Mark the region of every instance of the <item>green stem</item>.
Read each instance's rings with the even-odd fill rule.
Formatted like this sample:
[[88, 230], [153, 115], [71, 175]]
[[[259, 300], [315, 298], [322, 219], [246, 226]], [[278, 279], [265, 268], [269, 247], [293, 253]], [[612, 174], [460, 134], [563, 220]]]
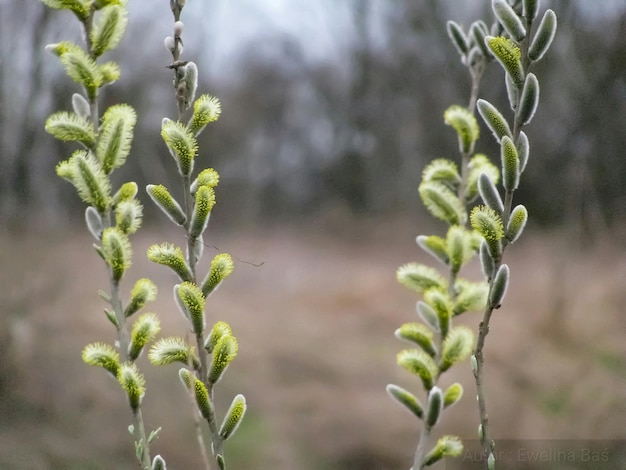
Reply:
[[[477, 343], [473, 354], [476, 360], [476, 367], [474, 371], [481, 426], [481, 442], [486, 470], [488, 468], [488, 457], [495, 447], [495, 443], [491, 437], [486, 394], [484, 384], [484, 356], [483, 351], [489, 330], [489, 323], [494, 309], [487, 305], [484, 312], [482, 320], [479, 326]], [[530, 61], [528, 57], [528, 52], [532, 22], [526, 19], [526, 36], [519, 45], [521, 53], [523, 70], [527, 73], [530, 67]], [[506, 228], [512, 209], [514, 191], [505, 191], [504, 210], [502, 216], [503, 223]], [[520, 114], [516, 111], [513, 123], [513, 141], [517, 146], [522, 126]], [[489, 295], [493, 287], [493, 278], [501, 265], [504, 252], [507, 246], [506, 239], [503, 239], [502, 251], [500, 259], [496, 260], [494, 269], [489, 282]], [[519, 110], [520, 98], [518, 97], [516, 110]], [[521, 85], [518, 96], [521, 96]]]
[[[213, 452], [216, 457], [219, 455], [224, 456], [223, 441], [219, 434], [214, 408], [212, 406], [212, 411], [210, 415], [208, 420], [209, 428], [211, 433], [213, 446]], [[207, 379], [207, 388], [211, 402], [214, 403], [214, 395], [213, 384], [209, 383]]]
[[429, 426], [424, 423], [424, 426], [420, 434], [420, 437], [414, 458], [414, 462], [411, 470], [422, 470], [423, 466], [423, 463], [427, 449], [428, 442], [430, 438], [430, 434], [431, 430], [430, 426]]
[[[112, 270], [109, 266], [109, 279], [111, 290], [110, 303], [115, 315], [117, 322], [117, 328], [118, 340], [121, 358], [125, 362], [131, 360], [129, 356], [130, 342], [130, 335], [124, 310], [120, 294], [119, 282], [113, 278]], [[142, 451], [140, 456], [138, 456], [143, 470], [151, 470], [151, 461], [149, 445], [146, 435], [141, 406], [135, 410], [133, 410], [133, 432], [135, 440], [141, 444]], [[96, 60], [96, 58], [92, 53], [92, 44], [90, 35], [93, 28], [95, 9], [93, 5], [91, 11], [88, 17], [83, 23], [87, 49], [92, 59]], [[90, 106], [91, 115], [90, 117], [96, 131], [99, 126], [99, 109], [98, 105], [99, 93], [99, 89], [93, 99], [88, 99]], [[104, 215], [103, 220], [105, 227], [111, 227], [114, 215], [110, 208], [108, 213]], [[86, 91], [85, 96], [90, 97]]]

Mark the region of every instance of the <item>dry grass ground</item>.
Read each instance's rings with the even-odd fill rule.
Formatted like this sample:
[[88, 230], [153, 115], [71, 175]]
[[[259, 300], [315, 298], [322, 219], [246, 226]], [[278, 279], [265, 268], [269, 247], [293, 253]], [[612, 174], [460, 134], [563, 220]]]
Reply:
[[[225, 408], [234, 393], [243, 392], [248, 398], [249, 416], [227, 450], [232, 469], [328, 470], [407, 470], [418, 434], [417, 423], [383, 392], [390, 381], [419, 391], [418, 383], [395, 365], [395, 354], [404, 346], [392, 336], [397, 325], [415, 319], [414, 307], [417, 297], [395, 283], [395, 270], [400, 264], [415, 260], [429, 261], [416, 247], [412, 237], [422, 231], [404, 224], [376, 222], [345, 233], [323, 226], [298, 229], [286, 227], [216, 237], [215, 245], [241, 259], [264, 264], [258, 268], [240, 261], [234, 274], [208, 302], [208, 317], [229, 321], [240, 341], [240, 353], [217, 390], [218, 407]], [[79, 353], [86, 343], [97, 340], [111, 341], [113, 329], [102, 313], [103, 303], [95, 293], [106, 286], [104, 269], [81, 227], [74, 232], [2, 237], [0, 252], [0, 294], [3, 300], [0, 339], [0, 466], [4, 470], [67, 469], [135, 469], [127, 427], [130, 415], [117, 385], [101, 371], [83, 365]], [[626, 439], [626, 257], [623, 248], [607, 242], [587, 251], [570, 248], [556, 236], [523, 239], [506, 254], [512, 270], [512, 286], [503, 308], [495, 313], [487, 347], [487, 385], [494, 435], [501, 439]], [[170, 468], [180, 470], [200, 468], [189, 419], [190, 409], [174, 367], [154, 368], [142, 359], [149, 384], [145, 402], [148, 427], [164, 427], [152, 450], [166, 456]], [[172, 275], [143, 256], [148, 245], [163, 241], [180, 242], [179, 233], [151, 231], [135, 237], [135, 263], [128, 276], [127, 289], [137, 277], [151, 277], [160, 287], [159, 300], [148, 308], [161, 316], [164, 334], [185, 334], [184, 324], [171, 299]], [[461, 381], [467, 390], [463, 401], [446, 414], [441, 430], [474, 440], [477, 418], [468, 363], [452, 368], [443, 382]], [[476, 326], [480, 314], [467, 314], [457, 321]]]

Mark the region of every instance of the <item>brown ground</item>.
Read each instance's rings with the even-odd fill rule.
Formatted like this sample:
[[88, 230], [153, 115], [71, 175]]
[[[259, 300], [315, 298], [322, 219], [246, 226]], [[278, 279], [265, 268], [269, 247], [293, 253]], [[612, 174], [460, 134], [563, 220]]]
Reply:
[[[232, 469], [312, 470], [317, 469], [392, 470], [409, 468], [418, 432], [418, 422], [385, 395], [385, 384], [393, 382], [421, 393], [417, 381], [395, 365], [395, 354], [404, 346], [392, 334], [401, 323], [414, 320], [416, 296], [395, 282], [395, 269], [406, 261], [431, 261], [416, 248], [413, 239], [420, 230], [403, 223], [376, 221], [345, 233], [328, 227], [284, 228], [218, 236], [215, 245], [246, 261], [265, 263], [259, 268], [239, 261], [235, 272], [208, 302], [208, 319], [227, 319], [240, 341], [240, 354], [217, 389], [218, 408], [226, 407], [235, 393], [245, 393], [250, 413], [227, 451]], [[92, 242], [79, 228], [72, 234], [2, 237], [0, 281], [3, 308], [0, 337], [0, 469], [135, 469], [128, 432], [129, 413], [120, 390], [102, 371], [85, 366], [79, 357], [83, 345], [96, 340], [111, 341], [114, 330], [101, 312], [104, 304], [95, 293], [107, 285], [101, 260], [89, 248]], [[607, 242], [589, 250], [568, 249], [563, 237], [525, 238], [507, 252], [513, 282], [503, 308], [495, 313], [487, 347], [487, 387], [494, 435], [499, 439], [626, 439], [626, 281], [626, 257], [623, 248]], [[164, 427], [152, 450], [167, 457], [169, 469], [183, 470], [200, 468], [190, 422], [190, 410], [174, 367], [155, 368], [142, 359], [148, 382], [145, 405], [148, 428]], [[163, 241], [181, 242], [177, 232], [145, 232], [134, 239], [135, 264], [127, 277], [126, 292], [137, 277], [151, 277], [160, 287], [159, 301], [147, 308], [160, 314], [164, 335], [185, 334], [184, 324], [170, 297], [174, 278], [166, 269], [149, 263], [144, 254], [148, 245]], [[443, 382], [462, 381], [467, 392], [463, 400], [446, 414], [439, 431], [474, 440], [477, 423], [473, 384], [467, 362], [449, 371]], [[479, 314], [466, 314], [457, 321], [476, 327]]]

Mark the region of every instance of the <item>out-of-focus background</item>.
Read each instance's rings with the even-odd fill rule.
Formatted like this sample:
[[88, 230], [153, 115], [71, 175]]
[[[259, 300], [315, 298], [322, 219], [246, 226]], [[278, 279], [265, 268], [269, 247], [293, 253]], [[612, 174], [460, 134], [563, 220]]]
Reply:
[[[222, 176], [208, 234], [209, 243], [238, 257], [236, 271], [208, 302], [208, 318], [229, 320], [240, 342], [240, 353], [217, 390], [217, 407], [222, 411], [236, 392], [248, 396], [249, 414], [227, 450], [230, 469], [375, 470], [409, 468], [419, 429], [415, 420], [384, 393], [390, 381], [420, 392], [420, 384], [395, 365], [395, 355], [403, 346], [392, 334], [401, 323], [414, 320], [416, 296], [396, 284], [395, 268], [408, 261], [432, 262], [414, 244], [415, 235], [442, 232], [418, 203], [417, 188], [424, 165], [434, 157], [456, 157], [456, 138], [441, 116], [450, 104], [467, 104], [469, 79], [446, 35], [445, 22], [451, 18], [466, 26], [478, 18], [491, 18], [489, 2], [386, 0], [189, 0], [183, 12], [185, 49], [182, 58], [198, 63], [201, 90], [220, 97], [223, 116], [202, 135], [197, 168], [215, 167]], [[560, 27], [553, 48], [536, 69], [542, 89], [539, 112], [529, 128], [531, 159], [515, 199], [528, 207], [532, 219], [524, 237], [506, 252], [513, 280], [503, 308], [495, 312], [487, 347], [487, 388], [494, 434], [498, 439], [524, 439], [523, 446], [545, 451], [547, 439], [570, 439], [569, 447], [620, 452], [626, 438], [626, 224], [626, 3], [622, 0], [542, 2], [557, 12]], [[36, 0], [0, 0], [0, 469], [136, 469], [128, 432], [129, 412], [118, 386], [104, 372], [84, 366], [79, 355], [86, 342], [113, 340], [114, 331], [105, 318], [97, 291], [107, 287], [105, 272], [82, 222], [83, 207], [70, 186], [55, 176], [54, 167], [73, 150], [43, 132], [44, 119], [55, 110], [70, 109], [70, 96], [78, 89], [64, 75], [58, 60], [42, 51], [45, 44], [82, 36], [76, 20], [69, 13], [47, 10]], [[136, 108], [139, 118], [131, 158], [115, 178], [177, 187], [174, 167], [159, 135], [161, 118], [175, 114], [168, 53], [161, 44], [173, 25], [168, 1], [132, 0], [128, 33], [112, 58], [120, 62], [123, 78], [103, 92], [103, 106], [126, 101]], [[200, 468], [187, 401], [174, 368], [156, 368], [141, 360], [149, 384], [145, 404], [148, 428], [164, 427], [153, 448], [177, 470]], [[139, 277], [151, 277], [160, 287], [159, 300], [148, 309], [159, 313], [165, 335], [187, 333], [170, 295], [174, 279], [164, 268], [150, 264], [143, 255], [150, 244], [168, 241], [183, 244], [182, 236], [145, 200], [145, 227], [132, 239], [135, 257], [125, 290]], [[461, 404], [447, 413], [440, 431], [475, 440], [478, 419], [469, 365], [461, 365], [447, 373], [443, 382], [462, 381], [467, 393]], [[487, 74], [481, 96], [506, 108], [501, 68], [494, 63]], [[536, 462], [507, 468], [624, 468], [616, 456], [609, 462], [591, 462], [589, 467]], [[485, 129], [478, 149], [496, 158], [498, 154]], [[458, 320], [475, 328], [480, 314], [467, 313]]]

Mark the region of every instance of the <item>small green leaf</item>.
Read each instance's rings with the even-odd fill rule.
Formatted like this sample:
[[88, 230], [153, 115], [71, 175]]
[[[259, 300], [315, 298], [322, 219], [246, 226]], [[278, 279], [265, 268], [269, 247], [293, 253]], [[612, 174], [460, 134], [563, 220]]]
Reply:
[[119, 323], [116, 316], [114, 312], [109, 309], [105, 308], [104, 311], [105, 315], [106, 315], [108, 320], [117, 328], [119, 328]]
[[193, 114], [187, 127], [193, 135], [198, 136], [205, 127], [208, 124], [217, 120], [221, 113], [221, 106], [219, 100], [215, 97], [205, 94], [204, 94], [195, 101]]
[[464, 107], [453, 105], [448, 108], [444, 113], [444, 122], [454, 128], [458, 135], [459, 147], [461, 153], [468, 154], [473, 152], [474, 145], [479, 136], [479, 127], [474, 114]]
[[125, 32], [127, 21], [127, 12], [124, 7], [117, 5], [111, 5], [101, 9], [99, 13], [96, 17], [90, 36], [92, 45], [91, 50], [94, 56], [98, 57], [108, 50], [114, 49], [119, 43]]
[[399, 283], [412, 290], [420, 293], [432, 288], [446, 289], [447, 282], [443, 276], [435, 269], [419, 263], [408, 263], [398, 268], [397, 273], [397, 279]]
[[133, 361], [139, 357], [146, 344], [153, 341], [160, 329], [160, 323], [156, 315], [152, 313], [145, 313], [138, 317], [133, 326], [131, 334], [131, 342], [129, 348], [129, 358]]
[[77, 114], [63, 111], [52, 114], [46, 121], [45, 130], [57, 139], [64, 141], [68, 141], [79, 142], [90, 148], [94, 146], [96, 137], [95, 131], [92, 123], [86, 118], [82, 117]]
[[441, 372], [448, 370], [453, 365], [463, 361], [471, 354], [474, 341], [474, 336], [472, 330], [464, 326], [458, 326], [451, 329], [448, 334], [443, 343], [443, 346], [441, 362]]
[[154, 262], [168, 267], [174, 271], [182, 281], [191, 281], [193, 277], [184, 257], [182, 250], [170, 243], [164, 243], [160, 245], [152, 245], [148, 250], [147, 255], [150, 260]]
[[193, 169], [194, 160], [198, 148], [196, 139], [192, 133], [180, 122], [169, 120], [163, 123], [161, 134], [165, 142], [175, 159], [181, 176], [189, 176]]
[[139, 371], [135, 363], [131, 362], [126, 362], [121, 364], [118, 373], [118, 380], [123, 389], [125, 390], [132, 410], [134, 411], [138, 409], [145, 392], [145, 380], [143, 376]]
[[159, 435], [162, 429], [161, 427], [160, 427], [155, 430], [151, 431], [149, 435], [147, 440], [149, 444], [153, 442]]
[[204, 330], [205, 324], [204, 311], [205, 299], [199, 287], [191, 282], [184, 282], [174, 287], [174, 289], [178, 303], [186, 317], [191, 321], [193, 331], [197, 335], [201, 335]]
[[557, 25], [557, 17], [553, 10], [547, 9], [537, 29], [537, 31], [532, 41], [528, 51], [529, 58], [533, 61], [538, 61], [545, 55], [552, 43], [556, 33]]
[[246, 411], [246, 401], [244, 396], [238, 393], [234, 398], [225, 416], [220, 428], [219, 433], [220, 437], [225, 441], [233, 435], [242, 421]]
[[511, 37], [517, 41], [522, 41], [526, 35], [526, 31], [521, 20], [510, 5], [504, 0], [492, 0], [492, 7], [496, 17], [500, 23]]
[[503, 136], [506, 136], [512, 138], [512, 133], [507, 122], [497, 108], [487, 101], [483, 99], [479, 99], [477, 102], [477, 108], [481, 116], [486, 124], [490, 129], [499, 143]]
[[210, 269], [202, 283], [202, 292], [205, 297], [206, 298], [213, 293], [226, 278], [231, 275], [234, 270], [234, 264], [231, 256], [227, 253], [218, 253], [212, 261]]
[[119, 366], [119, 355], [113, 347], [107, 344], [99, 342], [88, 344], [82, 351], [82, 358], [85, 363], [92, 366], [98, 366], [103, 368], [109, 372], [115, 377], [117, 377]]
[[426, 325], [419, 323], [414, 322], [410, 323], [406, 323], [396, 330], [394, 334], [398, 339], [409, 341], [419, 346], [432, 357], [435, 357], [437, 351], [433, 339], [433, 333]]
[[209, 372], [208, 379], [211, 384], [215, 384], [219, 381], [227, 367], [237, 355], [238, 351], [238, 343], [235, 337], [230, 335], [224, 335], [218, 340], [213, 352], [213, 360]]
[[158, 291], [156, 285], [149, 279], [144, 278], [137, 280], [131, 292], [131, 298], [124, 312], [126, 318], [131, 316], [142, 308], [147, 302], [154, 301], [156, 298]]
[[423, 461], [423, 466], [429, 466], [446, 457], [458, 457], [463, 451], [463, 445], [458, 437], [449, 435], [447, 435], [440, 438], [435, 446], [425, 457]]
[[458, 402], [461, 398], [463, 394], [463, 386], [459, 383], [454, 383], [447, 388], [444, 393], [444, 408], [447, 408]]
[[444, 184], [432, 181], [423, 181], [419, 187], [419, 194], [425, 206], [434, 217], [443, 220], [452, 225], [464, 225], [466, 221], [466, 212], [463, 204], [455, 193], [454, 193]]
[[430, 390], [434, 385], [434, 381], [438, 374], [438, 369], [434, 361], [427, 353], [420, 349], [413, 349], [411, 350], [404, 350], [397, 354], [397, 359], [398, 365], [420, 378], [425, 389]]
[[131, 264], [132, 252], [131, 246], [127, 236], [122, 231], [115, 227], [104, 229], [102, 237], [102, 248], [105, 260], [110, 267], [113, 279], [117, 282], [120, 280]]
[[394, 399], [409, 410], [416, 416], [421, 419], [424, 414], [422, 405], [418, 399], [413, 394], [401, 387], [392, 384], [388, 384], [386, 388], [387, 393]]

